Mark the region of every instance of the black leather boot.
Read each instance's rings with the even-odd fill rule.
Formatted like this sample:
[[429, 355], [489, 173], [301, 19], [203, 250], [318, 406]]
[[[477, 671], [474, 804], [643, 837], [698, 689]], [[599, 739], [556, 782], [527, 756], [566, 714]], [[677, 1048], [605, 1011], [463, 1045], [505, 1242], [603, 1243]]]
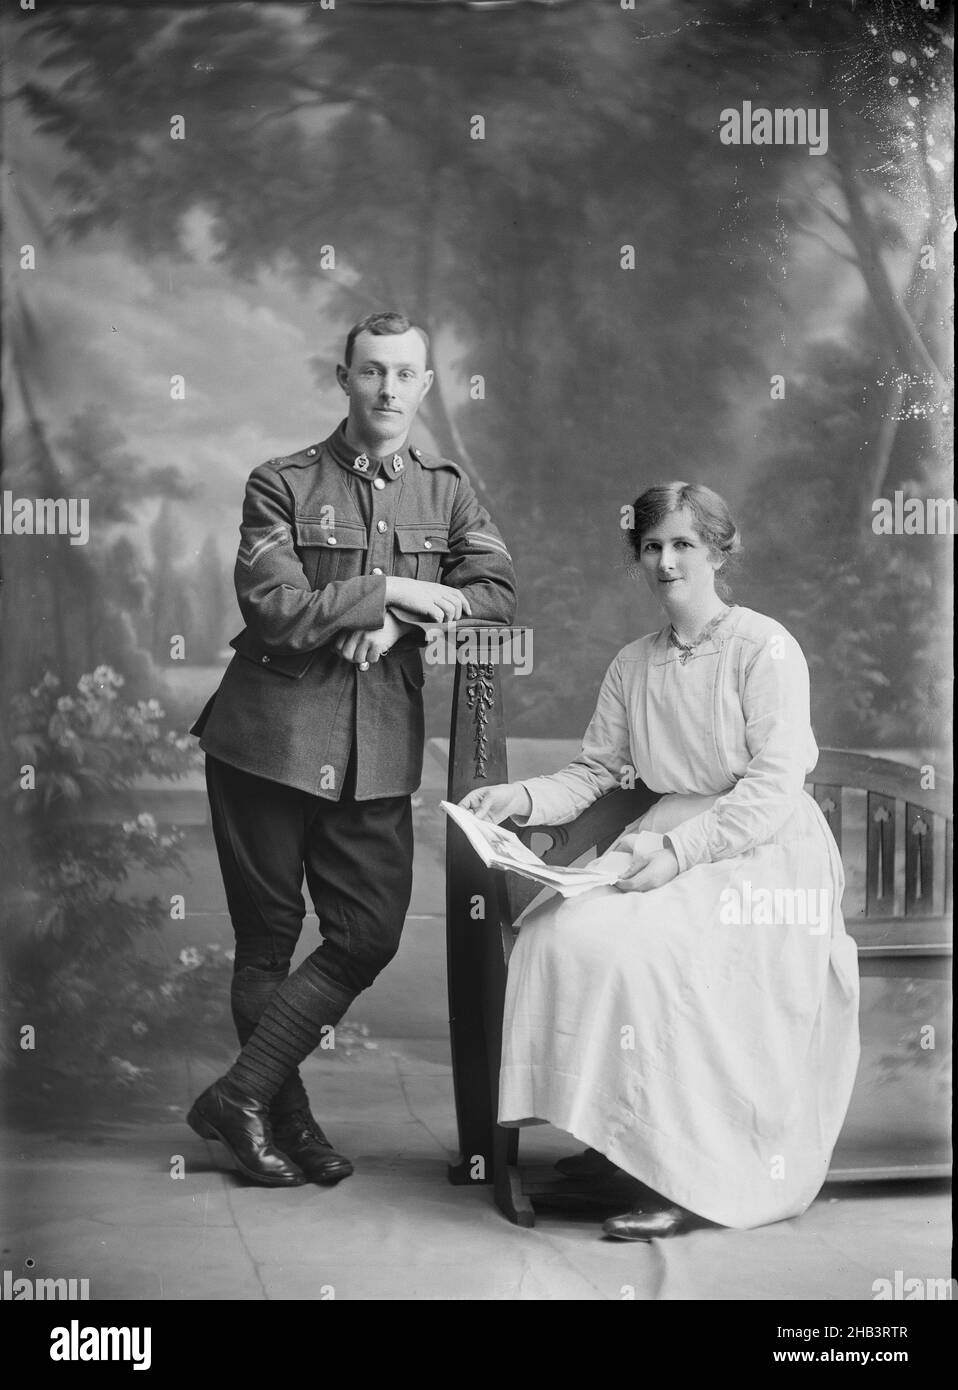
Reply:
[[351, 1175], [355, 1169], [349, 1159], [335, 1151], [308, 1108], [304, 1108], [273, 1119], [273, 1136], [276, 1144], [303, 1172], [308, 1180], [316, 1184], [331, 1185]]
[[201, 1137], [221, 1141], [244, 1176], [262, 1185], [287, 1187], [303, 1185], [307, 1179], [301, 1168], [275, 1145], [267, 1106], [253, 1098], [237, 1094], [227, 1082], [217, 1081], [197, 1098], [187, 1116], [187, 1122]]

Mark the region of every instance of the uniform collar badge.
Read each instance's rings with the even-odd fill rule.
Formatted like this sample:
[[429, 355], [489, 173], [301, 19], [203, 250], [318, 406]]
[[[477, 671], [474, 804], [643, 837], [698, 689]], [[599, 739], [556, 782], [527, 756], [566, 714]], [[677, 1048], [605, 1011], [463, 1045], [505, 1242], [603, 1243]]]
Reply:
[[353, 464], [354, 469], [364, 473], [368, 471], [370, 467], [370, 461], [367, 455], [363, 453], [355, 458]]
[[404, 462], [400, 454], [395, 453], [392, 460], [394, 472], [397, 474], [403, 470], [405, 466]]

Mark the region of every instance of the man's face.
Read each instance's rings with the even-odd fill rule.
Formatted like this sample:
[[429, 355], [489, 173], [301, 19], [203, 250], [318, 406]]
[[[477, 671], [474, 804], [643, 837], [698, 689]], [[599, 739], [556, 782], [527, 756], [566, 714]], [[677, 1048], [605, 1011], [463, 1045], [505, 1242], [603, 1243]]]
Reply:
[[337, 379], [349, 398], [349, 417], [355, 433], [372, 444], [378, 440], [387, 441], [406, 436], [422, 400], [433, 382], [433, 372], [426, 367], [426, 347], [419, 334], [411, 329], [403, 334], [374, 334], [367, 331], [359, 334], [354, 343], [351, 365], [337, 367]]

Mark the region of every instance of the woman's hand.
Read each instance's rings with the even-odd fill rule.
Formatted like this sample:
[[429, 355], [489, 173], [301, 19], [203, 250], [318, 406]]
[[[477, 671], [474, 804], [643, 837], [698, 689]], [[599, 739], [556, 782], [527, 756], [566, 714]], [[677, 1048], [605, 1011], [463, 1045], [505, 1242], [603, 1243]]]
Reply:
[[499, 823], [513, 816], [528, 816], [532, 811], [532, 802], [529, 793], [521, 783], [493, 785], [489, 787], [477, 788], [467, 794], [459, 803], [465, 809], [469, 810], [480, 819]]
[[636, 850], [628, 874], [616, 882], [615, 886], [622, 892], [643, 892], [663, 886], [676, 877], [680, 872], [677, 858], [671, 847], [666, 846], [651, 853]]

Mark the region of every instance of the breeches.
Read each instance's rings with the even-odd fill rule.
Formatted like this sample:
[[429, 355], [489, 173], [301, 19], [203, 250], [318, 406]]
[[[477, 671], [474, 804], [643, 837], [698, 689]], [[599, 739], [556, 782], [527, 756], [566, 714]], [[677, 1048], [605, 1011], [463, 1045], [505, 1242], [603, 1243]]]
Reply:
[[335, 802], [244, 772], [207, 754], [206, 775], [214, 836], [236, 941], [235, 973], [250, 969], [284, 978], [302, 931], [306, 908], [302, 891], [304, 878], [319, 921], [321, 943], [314, 956], [325, 977], [351, 996], [368, 987], [397, 951], [411, 893], [413, 844], [411, 797], [399, 796], [355, 801], [355, 751], [350, 758], [340, 800]]

